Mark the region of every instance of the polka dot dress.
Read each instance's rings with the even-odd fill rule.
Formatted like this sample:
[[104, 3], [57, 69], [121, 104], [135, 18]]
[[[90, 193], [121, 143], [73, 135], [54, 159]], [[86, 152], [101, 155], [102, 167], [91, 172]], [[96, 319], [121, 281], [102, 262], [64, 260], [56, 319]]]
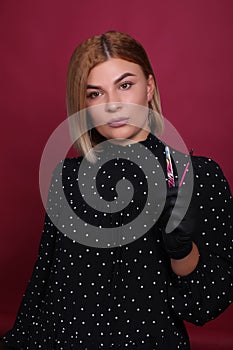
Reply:
[[[193, 240], [200, 250], [200, 260], [197, 267], [190, 275], [181, 278], [172, 272], [169, 259], [164, 248], [159, 221], [162, 205], [159, 199], [166, 172], [164, 144], [154, 136], [150, 134], [145, 141], [127, 146], [108, 145], [97, 155], [102, 164], [94, 176], [92, 171], [95, 166], [79, 158], [67, 159], [59, 164], [54, 172], [50, 188], [44, 226], [37, 259], [31, 278], [20, 306], [14, 326], [4, 337], [4, 343], [16, 349], [31, 350], [66, 350], [129, 349], [133, 350], [174, 349], [191, 349], [183, 320], [201, 325], [214, 318], [226, 309], [233, 299], [232, 239], [232, 199], [227, 181], [218, 165], [212, 160], [202, 157], [192, 157], [193, 174], [190, 170], [186, 176], [183, 186], [188, 188], [193, 183], [190, 207], [197, 211]], [[187, 156], [171, 150], [177, 175], [176, 181], [187, 165]], [[116, 185], [119, 180], [126, 180], [120, 190]], [[142, 217], [133, 228], [133, 224], [141, 213]], [[93, 227], [98, 228], [96, 236], [91, 233]], [[131, 156], [135, 152], [137, 160], [132, 162]], [[137, 147], [141, 147], [143, 152], [138, 153]], [[152, 168], [152, 159], [157, 161]], [[150, 150], [152, 156], [143, 151]], [[157, 194], [149, 197], [150, 192]]]

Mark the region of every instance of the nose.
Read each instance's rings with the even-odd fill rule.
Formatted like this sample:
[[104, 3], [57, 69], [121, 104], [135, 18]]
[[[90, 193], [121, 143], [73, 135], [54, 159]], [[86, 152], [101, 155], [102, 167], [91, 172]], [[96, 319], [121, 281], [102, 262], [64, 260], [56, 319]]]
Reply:
[[122, 106], [123, 105], [119, 102], [107, 102], [105, 105], [105, 110], [108, 112], [113, 113], [118, 111], [121, 110]]
[[116, 95], [118, 94], [112, 91], [110, 93], [109, 91], [107, 98], [105, 106], [105, 111], [108, 112], [113, 113], [119, 111], [122, 107], [122, 103], [120, 101], [119, 96]]

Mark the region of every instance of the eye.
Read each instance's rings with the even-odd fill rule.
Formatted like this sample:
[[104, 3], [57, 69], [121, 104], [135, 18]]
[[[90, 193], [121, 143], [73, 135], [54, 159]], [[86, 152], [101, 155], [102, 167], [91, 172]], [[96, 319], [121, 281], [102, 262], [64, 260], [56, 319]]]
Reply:
[[101, 92], [97, 91], [93, 91], [89, 93], [88, 92], [87, 97], [89, 99], [94, 99], [101, 95]]
[[120, 89], [123, 90], [127, 90], [133, 85], [135, 85], [131, 82], [124, 82], [120, 85]]

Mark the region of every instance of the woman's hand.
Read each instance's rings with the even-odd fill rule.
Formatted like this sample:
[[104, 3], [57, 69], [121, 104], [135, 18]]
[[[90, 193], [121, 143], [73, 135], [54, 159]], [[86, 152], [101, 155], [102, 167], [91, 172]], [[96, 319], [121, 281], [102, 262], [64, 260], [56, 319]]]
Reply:
[[162, 232], [165, 248], [169, 257], [171, 258], [171, 266], [173, 270], [177, 275], [184, 276], [190, 274], [197, 266], [199, 259], [199, 254], [198, 247], [192, 242], [192, 238], [195, 228], [195, 214], [191, 207], [186, 214], [189, 202], [187, 197], [182, 189], [179, 189], [179, 195], [177, 187], [170, 189], [169, 188], [165, 205], [161, 218], [161, 222]]
[[173, 187], [175, 188], [168, 189], [167, 197], [164, 209], [162, 213], [161, 220], [161, 224], [162, 232], [165, 248], [170, 258], [175, 259], [182, 259], [190, 253], [192, 249], [192, 236], [194, 229], [194, 225], [195, 215], [189, 211], [188, 214], [184, 215], [189, 203], [187, 203], [188, 199], [184, 194], [183, 190], [179, 188], [179, 196], [177, 187]]

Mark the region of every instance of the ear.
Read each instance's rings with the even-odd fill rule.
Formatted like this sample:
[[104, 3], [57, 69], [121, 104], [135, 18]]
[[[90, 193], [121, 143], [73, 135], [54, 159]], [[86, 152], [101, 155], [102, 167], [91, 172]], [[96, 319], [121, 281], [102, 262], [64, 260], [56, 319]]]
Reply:
[[150, 74], [147, 80], [147, 100], [149, 103], [152, 99], [154, 94], [155, 88], [155, 82], [153, 76]]

